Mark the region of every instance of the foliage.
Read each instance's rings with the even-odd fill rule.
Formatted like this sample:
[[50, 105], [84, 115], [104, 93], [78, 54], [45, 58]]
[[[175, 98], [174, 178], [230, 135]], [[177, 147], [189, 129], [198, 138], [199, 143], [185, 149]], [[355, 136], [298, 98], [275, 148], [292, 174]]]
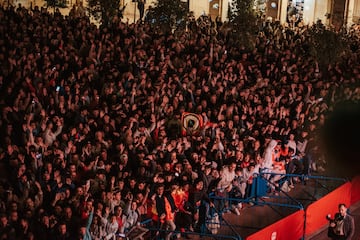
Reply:
[[308, 54], [315, 58], [321, 67], [326, 67], [330, 64], [337, 62], [346, 52], [350, 50], [349, 46], [348, 39], [345, 32], [337, 32], [333, 30], [327, 28], [319, 22], [320, 23], [315, 24], [305, 33], [307, 36], [307, 42], [306, 40]]
[[162, 30], [169, 30], [180, 27], [185, 25], [183, 24], [186, 20], [187, 13], [188, 11], [186, 3], [185, 3], [180, 0], [160, 0], [153, 2], [154, 6], [148, 9], [148, 13], [145, 20], [149, 22], [162, 28]]
[[100, 21], [104, 24], [108, 24], [114, 16], [118, 16], [122, 17], [122, 13], [123, 9], [120, 9], [120, 0], [87, 0], [88, 2], [88, 10], [91, 15], [96, 19], [94, 20]]
[[241, 45], [248, 49], [254, 48], [255, 37], [257, 30], [257, 18], [253, 7], [254, 5], [254, 0], [234, 0], [229, 6], [228, 17], [233, 30], [233, 34], [232, 35], [236, 42]]
[[66, 8], [67, 6], [65, 1], [61, 0], [46, 0], [46, 6], [49, 8], [53, 7], [54, 8]]

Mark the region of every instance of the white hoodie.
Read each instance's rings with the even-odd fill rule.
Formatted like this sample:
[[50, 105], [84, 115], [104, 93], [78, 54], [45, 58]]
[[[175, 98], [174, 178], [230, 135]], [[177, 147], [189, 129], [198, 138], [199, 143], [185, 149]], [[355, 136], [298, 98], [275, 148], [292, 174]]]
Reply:
[[273, 161], [273, 156], [274, 150], [278, 143], [276, 140], [271, 140], [269, 144], [265, 150], [264, 155], [264, 159], [263, 163], [261, 167], [263, 168], [272, 169]]

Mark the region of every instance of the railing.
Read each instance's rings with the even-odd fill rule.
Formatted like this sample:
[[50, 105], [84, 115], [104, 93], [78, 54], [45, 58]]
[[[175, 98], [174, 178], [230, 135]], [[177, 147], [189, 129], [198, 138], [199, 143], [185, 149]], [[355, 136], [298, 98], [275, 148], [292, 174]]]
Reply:
[[[205, 226], [200, 227], [201, 232], [189, 231], [181, 231], [177, 230], [173, 231], [166, 230], [159, 227], [151, 226], [151, 219], [144, 220], [146, 221], [141, 222], [141, 225], [145, 227], [149, 230], [148, 237], [145, 239], [159, 240], [164, 238], [162, 235], [164, 234], [179, 235], [182, 237], [187, 236], [196, 236], [202, 239], [221, 239], [228, 240], [226, 239], [237, 240], [242, 240], [242, 238], [235, 232], [234, 231], [235, 236], [229, 235], [208, 233]], [[208, 223], [212, 223], [209, 221], [205, 222]], [[222, 225], [227, 225], [225, 224], [219, 223]]]
[[[323, 181], [331, 181], [335, 182], [339, 185], [346, 182], [346, 179], [330, 177], [292, 174], [278, 174], [266, 172], [262, 172], [254, 178], [251, 190], [250, 196], [244, 199], [238, 198], [216, 196], [214, 193], [209, 194], [209, 198], [215, 203], [228, 202], [228, 206], [221, 208], [214, 208], [219, 217], [219, 222], [214, 223], [219, 225], [222, 230], [225, 226], [229, 228], [229, 234], [213, 234], [208, 230], [207, 226], [213, 222], [210, 218], [206, 218], [196, 232], [188, 231], [181, 231], [177, 230], [173, 231], [169, 231], [153, 225], [151, 219], [148, 219], [140, 224], [149, 230], [145, 239], [163, 239], [163, 235], [170, 232], [172, 235], [193, 236], [197, 236], [203, 239], [228, 239], [241, 240], [243, 239], [236, 230], [235, 228], [245, 227], [231, 224], [221, 216], [226, 211], [230, 210], [232, 203], [236, 202], [247, 203], [255, 206], [259, 205], [260, 206], [267, 205], [272, 206], [292, 208], [298, 211], [304, 212], [306, 207], [301, 201], [291, 196], [286, 192], [281, 189], [281, 184], [287, 181], [291, 178], [298, 178], [302, 184], [306, 185], [310, 178], [315, 183], [314, 188], [314, 192], [310, 194], [310, 199], [304, 199], [313, 202], [317, 200], [316, 196], [320, 188], [325, 189], [328, 193], [333, 190], [327, 183], [323, 183]], [[269, 175], [281, 175], [280, 186], [277, 185], [269, 180]], [[306, 214], [300, 214], [303, 215], [302, 222], [303, 230], [301, 230], [302, 238], [305, 239], [306, 225]], [[269, 194], [268, 191], [271, 187], [276, 188], [278, 195]], [[203, 205], [208, 211], [210, 207], [207, 203], [203, 203]]]
[[[248, 203], [255, 206], [265, 206], [263, 205], [290, 208], [303, 211], [307, 207], [301, 202], [307, 202], [305, 201], [313, 202], [317, 201], [318, 193], [320, 189], [325, 189], [327, 191], [324, 195], [331, 192], [335, 188], [329, 187], [327, 182], [335, 182], [337, 186], [338, 186], [347, 181], [347, 179], [330, 177], [293, 174], [279, 174], [268, 172], [261, 172], [255, 176], [252, 183], [250, 196], [244, 199], [227, 197], [220, 197], [211, 193], [209, 197], [214, 201], [221, 201], [229, 203], [226, 208], [219, 209], [220, 217], [224, 211], [231, 210], [232, 203], [235, 202]], [[307, 199], [303, 198], [300, 200], [291, 196], [290, 194], [282, 190], [281, 186], [291, 178], [298, 178], [301, 184], [306, 185], [310, 179], [315, 183], [313, 186], [314, 192], [307, 194], [311, 197]], [[281, 178], [278, 183], [271, 182], [269, 179], [276, 175], [281, 175]], [[304, 213], [302, 226], [304, 226], [303, 233], [303, 239], [305, 236], [305, 230], [306, 216]], [[243, 227], [245, 226], [233, 225], [228, 224], [233, 229], [239, 227]], [[269, 191], [271, 188], [276, 189], [274, 194], [270, 194]], [[220, 204], [223, 206], [226, 204]]]
[[[335, 182], [339, 185], [346, 182], [348, 180], [341, 178], [330, 177], [322, 176], [318, 176], [299, 174], [282, 174], [267, 172], [261, 172], [254, 178], [254, 182], [252, 185], [251, 193], [249, 198], [244, 200], [244, 202], [252, 202], [256, 204], [262, 205], [264, 203], [263, 198], [272, 199], [286, 199], [288, 203], [286, 204], [267, 201], [266, 204], [271, 205], [287, 207], [293, 208], [304, 209], [303, 204], [299, 200], [292, 197], [285, 191], [282, 189], [282, 185], [286, 182], [289, 183], [291, 178], [295, 178], [299, 179], [301, 184], [306, 185], [309, 180], [313, 180], [315, 184], [313, 187], [314, 191], [315, 192], [307, 194], [312, 198], [306, 200], [316, 201], [318, 199], [316, 197], [320, 188], [326, 189], [327, 193], [331, 192], [334, 189], [328, 188], [330, 187], [320, 181]], [[279, 182], [275, 183], [270, 180], [275, 175], [281, 176]], [[274, 194], [268, 194], [270, 188], [275, 189]], [[307, 199], [302, 198], [301, 200], [305, 200]], [[277, 194], [281, 192], [281, 195]]]

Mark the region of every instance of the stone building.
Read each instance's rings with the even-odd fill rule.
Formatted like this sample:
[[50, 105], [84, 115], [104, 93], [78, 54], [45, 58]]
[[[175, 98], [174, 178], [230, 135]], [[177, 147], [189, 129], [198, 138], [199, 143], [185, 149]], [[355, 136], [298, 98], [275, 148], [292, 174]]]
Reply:
[[[254, 0], [254, 9], [261, 12], [271, 19], [285, 23], [289, 14], [291, 14], [295, 10], [297, 18], [301, 18], [305, 24], [311, 24], [319, 20], [326, 24], [330, 24], [336, 26], [359, 24], [360, 14], [360, 0]], [[182, 0], [183, 3], [188, 6], [189, 10], [193, 12], [196, 18], [204, 14], [209, 15], [214, 19], [218, 16], [225, 22], [227, 19], [229, 5], [231, 8], [231, 2], [236, 0]], [[131, 22], [139, 18], [139, 13], [136, 6], [136, 1], [132, 0], [120, 0], [120, 4], [125, 7], [125, 16]], [[23, 6], [35, 5], [44, 6], [44, 0], [0, 0], [1, 4], [10, 3], [17, 4], [22, 3]], [[83, 2], [86, 6], [86, 0], [66, 0], [69, 7], [79, 1]], [[146, 0], [145, 10], [146, 9], [157, 0]], [[67, 13], [67, 9], [63, 9], [62, 12]]]
[[[254, 6], [257, 11], [262, 11], [266, 16], [284, 23], [286, 21], [289, 11], [295, 8], [297, 16], [303, 20], [305, 24], [311, 24], [319, 20], [327, 24], [340, 25], [345, 24], [349, 25], [359, 22], [360, 14], [360, 0], [254, 0]], [[220, 16], [223, 21], [227, 19], [228, 8], [233, 0], [182, 0], [189, 6], [189, 10], [193, 12], [196, 17], [197, 17], [203, 14], [210, 15], [214, 20], [216, 16]], [[129, 9], [135, 4], [130, 0], [123, 0], [124, 4], [128, 2], [127, 11], [134, 12]], [[151, 5], [152, 0], [147, 0], [147, 5]]]

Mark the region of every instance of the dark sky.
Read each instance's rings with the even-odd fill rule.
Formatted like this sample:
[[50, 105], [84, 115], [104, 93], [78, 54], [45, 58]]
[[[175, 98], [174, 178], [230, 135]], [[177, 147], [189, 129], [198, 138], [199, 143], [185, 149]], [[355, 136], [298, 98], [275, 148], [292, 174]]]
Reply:
[[351, 177], [355, 175], [360, 175], [360, 103], [343, 102], [335, 107], [334, 112], [329, 117], [325, 124], [323, 137], [328, 164], [329, 175], [343, 177]]

